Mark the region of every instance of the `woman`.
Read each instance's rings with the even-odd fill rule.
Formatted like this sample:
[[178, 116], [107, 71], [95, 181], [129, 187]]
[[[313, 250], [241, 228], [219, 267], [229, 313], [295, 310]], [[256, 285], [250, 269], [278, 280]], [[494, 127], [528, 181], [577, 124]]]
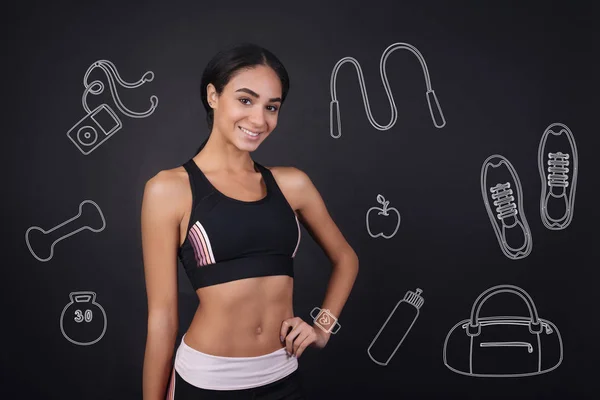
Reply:
[[[333, 271], [321, 312], [338, 318], [354, 284], [358, 269], [358, 258], [330, 217], [319, 193], [305, 173], [294, 167], [265, 167], [253, 161], [250, 155], [276, 128], [279, 113], [289, 88], [287, 72], [279, 60], [268, 50], [252, 44], [240, 44], [218, 53], [207, 65], [201, 80], [201, 96], [207, 115], [210, 134], [195, 156], [180, 167], [159, 172], [146, 182], [142, 205], [142, 244], [148, 303], [148, 328], [143, 371], [143, 400], [174, 399], [304, 399], [298, 372], [298, 359], [308, 346], [321, 349], [327, 344], [335, 320], [331, 318], [313, 326], [294, 315], [292, 304], [293, 280], [293, 261], [300, 243], [300, 222], [306, 228], [331, 260]], [[177, 290], [177, 257], [181, 262], [199, 298], [199, 306], [187, 332], [183, 336], [172, 361], [178, 328]]]

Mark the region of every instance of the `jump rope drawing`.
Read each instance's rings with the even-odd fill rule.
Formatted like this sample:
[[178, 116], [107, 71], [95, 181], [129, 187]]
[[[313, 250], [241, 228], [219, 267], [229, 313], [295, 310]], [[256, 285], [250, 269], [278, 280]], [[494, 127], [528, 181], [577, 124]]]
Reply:
[[154, 94], [150, 98], [151, 104], [148, 110], [141, 112], [130, 111], [122, 102], [117, 92], [115, 81], [122, 87], [128, 89], [140, 87], [147, 82], [151, 82], [154, 78], [154, 73], [150, 71], [145, 72], [141, 79], [135, 82], [127, 82], [122, 79], [113, 63], [107, 60], [98, 60], [91, 65], [86, 72], [83, 81], [85, 89], [82, 98], [82, 105], [87, 114], [80, 120], [67, 132], [67, 136], [84, 155], [88, 155], [108, 139], [115, 133], [121, 129], [122, 124], [116, 113], [107, 104], [101, 104], [92, 111], [87, 104], [87, 97], [89, 93], [97, 95], [103, 92], [104, 84], [98, 80], [88, 82], [90, 74], [94, 69], [99, 68], [105, 73], [108, 79], [110, 92], [117, 108], [124, 114], [132, 118], [145, 118], [152, 114], [158, 105], [158, 98]]
[[[398, 42], [391, 45], [383, 52], [380, 62], [380, 72], [386, 93], [390, 102], [392, 115], [389, 124], [384, 126], [377, 123], [372, 116], [369, 103], [362, 70], [358, 61], [352, 57], [345, 57], [339, 60], [335, 65], [331, 74], [330, 89], [332, 99], [330, 103], [330, 135], [336, 139], [340, 137], [342, 131], [341, 126], [340, 109], [336, 89], [336, 80], [338, 71], [344, 63], [349, 62], [353, 64], [357, 70], [359, 83], [367, 116], [372, 126], [381, 131], [389, 130], [396, 123], [397, 117], [397, 109], [390, 88], [386, 73], [385, 65], [388, 57], [393, 52], [399, 49], [404, 49], [410, 51], [416, 56], [420, 63], [425, 77], [426, 89], [426, 95], [431, 116], [435, 127], [440, 128], [444, 127], [446, 123], [439, 103], [436, 94], [432, 88], [428, 69], [425, 61], [421, 53], [413, 46], [407, 43]], [[441, 121], [439, 124], [433, 109], [437, 111], [438, 117]], [[334, 131], [337, 125], [338, 133], [337, 136]]]
[[106, 227], [106, 222], [103, 214], [99, 206], [93, 200], [85, 200], [79, 204], [79, 211], [77, 215], [48, 230], [45, 230], [37, 226], [33, 226], [27, 229], [25, 236], [26, 243], [31, 254], [39, 261], [45, 262], [50, 260], [54, 254], [54, 246], [60, 241], [85, 230], [89, 230], [95, 233], [100, 232]]

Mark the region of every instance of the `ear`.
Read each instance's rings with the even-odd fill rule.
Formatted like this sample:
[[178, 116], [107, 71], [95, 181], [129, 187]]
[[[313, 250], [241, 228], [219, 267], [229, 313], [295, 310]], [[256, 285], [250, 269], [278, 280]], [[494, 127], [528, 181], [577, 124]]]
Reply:
[[217, 104], [218, 100], [218, 95], [216, 89], [212, 83], [207, 84], [207, 101], [212, 108], [215, 108]]

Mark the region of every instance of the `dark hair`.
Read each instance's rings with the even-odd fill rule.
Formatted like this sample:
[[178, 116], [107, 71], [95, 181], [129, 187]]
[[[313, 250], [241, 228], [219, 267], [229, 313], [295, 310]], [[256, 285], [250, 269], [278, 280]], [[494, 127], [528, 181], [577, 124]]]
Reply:
[[[207, 113], [207, 122], [209, 130], [209, 137], [213, 127], [214, 111], [209, 105], [207, 99], [207, 87], [210, 82], [215, 86], [216, 92], [220, 95], [227, 84], [235, 75], [245, 69], [251, 69], [257, 66], [262, 65], [271, 67], [281, 80], [282, 88], [282, 101], [280, 106], [280, 110], [289, 90], [289, 78], [286, 69], [277, 57], [267, 49], [251, 43], [239, 43], [218, 52], [208, 63], [202, 75], [201, 82], [201, 97], [202, 103]], [[200, 146], [196, 153], [197, 155], [202, 149], [208, 140], [208, 137]]]

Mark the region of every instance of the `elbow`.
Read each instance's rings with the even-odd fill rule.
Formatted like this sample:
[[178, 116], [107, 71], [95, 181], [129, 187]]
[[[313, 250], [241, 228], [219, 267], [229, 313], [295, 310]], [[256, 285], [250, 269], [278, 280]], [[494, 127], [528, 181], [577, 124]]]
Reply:
[[333, 263], [334, 267], [339, 266], [345, 269], [354, 270], [357, 274], [359, 267], [359, 260], [357, 254], [353, 251], [349, 251], [342, 254], [337, 260], [338, 261]]
[[353, 252], [352, 259], [351, 257], [352, 261], [353, 270], [355, 275], [355, 279], [358, 274], [359, 270], [359, 259], [355, 252]]
[[348, 262], [350, 263], [358, 269], [359, 265], [359, 260], [358, 256], [355, 251], [351, 248], [347, 255], [347, 256], [350, 261]]
[[177, 332], [179, 323], [178, 318], [177, 312], [151, 311], [148, 315], [148, 333], [168, 334], [172, 334]]

